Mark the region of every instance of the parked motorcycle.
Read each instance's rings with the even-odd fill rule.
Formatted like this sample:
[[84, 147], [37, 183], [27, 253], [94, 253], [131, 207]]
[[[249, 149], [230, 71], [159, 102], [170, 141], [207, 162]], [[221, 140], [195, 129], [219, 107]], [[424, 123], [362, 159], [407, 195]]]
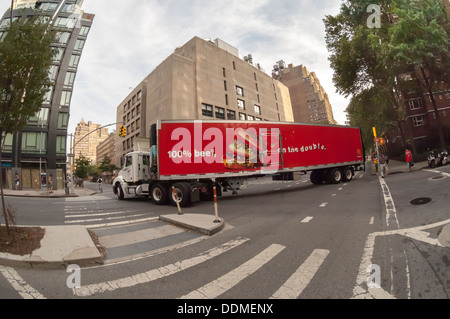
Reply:
[[428, 165], [431, 169], [432, 168], [439, 166], [444, 166], [448, 164], [448, 152], [445, 150], [441, 151], [429, 151], [428, 156]]
[[428, 154], [428, 164], [429, 168], [433, 168], [436, 167], [436, 159], [435, 155], [433, 151], [429, 151]]

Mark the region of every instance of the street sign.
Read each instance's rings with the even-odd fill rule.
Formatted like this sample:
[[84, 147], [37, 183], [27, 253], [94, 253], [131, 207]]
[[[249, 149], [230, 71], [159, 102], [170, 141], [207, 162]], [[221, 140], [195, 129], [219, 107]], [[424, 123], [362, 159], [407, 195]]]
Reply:
[[68, 154], [67, 157], [69, 158], [73, 158], [76, 156], [73, 154]]

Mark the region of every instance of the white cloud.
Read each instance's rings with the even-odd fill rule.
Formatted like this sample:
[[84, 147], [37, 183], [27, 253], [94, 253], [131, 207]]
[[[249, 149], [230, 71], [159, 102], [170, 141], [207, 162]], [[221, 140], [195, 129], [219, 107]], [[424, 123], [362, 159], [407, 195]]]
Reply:
[[[81, 119], [104, 125], [115, 122], [116, 108], [135, 86], [139, 83], [177, 47], [181, 46], [195, 36], [203, 38], [220, 38], [238, 48], [241, 56], [251, 53], [256, 63], [260, 63], [266, 73], [270, 74], [274, 64], [280, 60], [297, 65], [303, 64], [311, 71], [315, 72], [329, 96], [336, 120], [343, 124], [345, 120], [344, 111], [348, 104], [348, 100], [336, 94], [332, 79], [333, 71], [329, 68], [328, 54], [324, 39], [325, 31], [322, 19], [328, 14], [336, 15], [339, 11], [340, 1], [332, 0], [249, 0], [245, 1], [239, 0], [138, 0], [117, 1], [109, 0], [85, 0], [82, 9], [95, 15], [94, 23], [86, 43], [76, 79], [71, 108], [69, 132], [73, 132], [76, 125]], [[0, 0], [0, 12], [9, 6], [10, 0]]]

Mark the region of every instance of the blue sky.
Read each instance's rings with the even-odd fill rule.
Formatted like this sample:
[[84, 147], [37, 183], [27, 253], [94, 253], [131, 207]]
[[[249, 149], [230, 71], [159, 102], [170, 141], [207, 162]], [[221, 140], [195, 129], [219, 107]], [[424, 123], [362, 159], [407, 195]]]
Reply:
[[[116, 108], [129, 93], [136, 86], [158, 65], [173, 52], [176, 47], [183, 45], [195, 36], [207, 39], [221, 39], [237, 48], [241, 57], [251, 53], [255, 63], [259, 63], [267, 74], [271, 74], [273, 66], [278, 60], [283, 60], [288, 64], [305, 65], [310, 72], [315, 72], [329, 96], [335, 118], [342, 125], [346, 120], [344, 111], [350, 101], [337, 93], [332, 81], [333, 72], [329, 66], [328, 53], [325, 42], [325, 29], [322, 19], [327, 15], [336, 15], [339, 11], [341, 0], [211, 0], [85, 0], [82, 9], [86, 12], [95, 14], [94, 23], [84, 49], [75, 83], [69, 127], [69, 133], [73, 133], [77, 123], [83, 118], [87, 121], [105, 125], [115, 122]], [[0, 0], [0, 11], [4, 12], [9, 6], [11, 0]]]

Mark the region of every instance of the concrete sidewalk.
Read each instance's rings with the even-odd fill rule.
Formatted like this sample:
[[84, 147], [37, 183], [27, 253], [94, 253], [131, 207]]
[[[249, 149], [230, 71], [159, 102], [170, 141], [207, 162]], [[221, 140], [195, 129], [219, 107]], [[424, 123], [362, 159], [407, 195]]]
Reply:
[[44, 190], [39, 190], [37, 191], [34, 189], [15, 190], [5, 189], [3, 190], [5, 196], [17, 197], [21, 197], [50, 198], [76, 197], [85, 196], [90, 196], [96, 194], [96, 191], [91, 190], [86, 188], [78, 188], [78, 187], [74, 189], [74, 194], [71, 194], [70, 190], [67, 195], [65, 189], [57, 190], [53, 191], [51, 194]]

